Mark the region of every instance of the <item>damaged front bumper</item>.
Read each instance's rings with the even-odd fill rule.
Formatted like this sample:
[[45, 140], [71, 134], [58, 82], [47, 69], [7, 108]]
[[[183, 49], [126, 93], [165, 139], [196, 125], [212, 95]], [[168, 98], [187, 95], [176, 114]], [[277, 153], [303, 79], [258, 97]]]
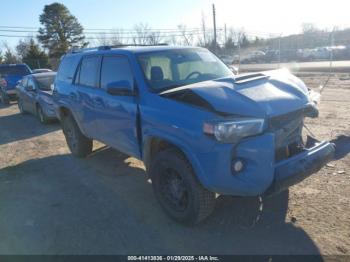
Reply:
[[270, 195], [278, 193], [288, 188], [289, 187], [298, 183], [309, 176], [318, 171], [326, 164], [333, 159], [335, 151], [335, 145], [329, 142], [321, 142], [313, 147], [305, 150], [305, 151], [285, 160], [278, 162], [275, 166], [275, 171], [274, 180], [270, 188], [266, 191], [266, 195]]
[[[229, 144], [218, 144], [209, 152], [197, 155], [196, 161], [192, 161], [196, 170], [201, 182], [209, 190], [222, 195], [245, 196], [271, 195], [280, 192], [297, 183], [316, 172], [332, 159], [335, 151], [334, 144], [327, 142], [318, 142], [309, 146], [301, 151], [290, 156], [282, 160], [276, 160], [275, 143], [275, 135], [272, 133], [265, 133], [259, 136], [251, 137], [240, 142], [236, 147]], [[232, 161], [237, 159], [241, 160], [244, 164], [244, 168], [240, 172], [235, 173], [232, 168]]]

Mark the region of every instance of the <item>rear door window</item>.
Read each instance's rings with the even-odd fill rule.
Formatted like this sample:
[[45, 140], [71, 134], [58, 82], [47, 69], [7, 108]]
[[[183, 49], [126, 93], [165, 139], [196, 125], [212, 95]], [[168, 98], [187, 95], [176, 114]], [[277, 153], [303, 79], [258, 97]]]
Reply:
[[101, 58], [100, 56], [87, 56], [89, 57], [84, 57], [81, 63], [79, 73], [78, 71], [77, 77], [76, 84], [89, 87], [99, 87], [99, 73]]
[[28, 79], [28, 77], [24, 77], [21, 81], [21, 85], [24, 87], [28, 86], [27, 85]]
[[36, 85], [32, 78], [29, 78], [27, 83], [27, 87], [33, 87], [35, 90], [36, 86]]
[[72, 83], [73, 79], [75, 73], [80, 60], [80, 56], [76, 55], [70, 55], [65, 57], [64, 57], [60, 64], [57, 75], [57, 80], [62, 81], [69, 83]]
[[52, 85], [54, 81], [55, 77], [55, 74], [50, 74], [52, 75], [36, 76], [35, 78], [39, 89], [45, 91], [51, 91], [52, 89]]

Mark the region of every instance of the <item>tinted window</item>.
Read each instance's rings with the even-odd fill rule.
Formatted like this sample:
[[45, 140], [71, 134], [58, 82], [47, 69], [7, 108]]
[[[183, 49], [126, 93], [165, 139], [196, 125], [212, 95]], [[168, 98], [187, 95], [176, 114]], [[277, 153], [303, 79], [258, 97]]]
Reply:
[[205, 49], [191, 48], [192, 49], [187, 48], [185, 49], [177, 49], [155, 52], [151, 52], [138, 55], [138, 60], [143, 70], [145, 78], [151, 87], [159, 91], [196, 83], [225, 77], [233, 76], [233, 74], [225, 64], [212, 53]]
[[0, 75], [3, 76], [14, 76], [12, 75], [18, 76], [22, 76], [30, 74], [30, 73], [29, 69], [25, 66], [24, 65], [22, 66], [1, 66], [0, 69]]
[[28, 77], [24, 77], [21, 81], [21, 85], [24, 87], [28, 86], [27, 85], [28, 79]]
[[133, 85], [133, 75], [129, 63], [128, 59], [126, 57], [118, 56], [113, 57], [111, 56], [107, 56], [103, 58], [101, 73], [101, 87], [105, 89], [109, 84], [114, 83], [118, 86], [124, 87]]
[[77, 67], [80, 60], [80, 56], [74, 55], [70, 55], [72, 56], [65, 56], [61, 62], [59, 68], [57, 76], [57, 80], [72, 83], [73, 78]]
[[48, 91], [52, 90], [51, 86], [53, 83], [55, 78], [55, 74], [49, 74], [47, 75], [35, 76], [36, 81], [39, 89], [41, 90]]
[[29, 78], [28, 81], [27, 86], [29, 86], [27, 87], [32, 86], [34, 89], [36, 86], [32, 78]]
[[80, 68], [77, 84], [90, 87], [98, 87], [98, 76], [100, 61], [100, 57], [96, 56], [89, 56], [91, 57], [87, 57], [83, 58]]

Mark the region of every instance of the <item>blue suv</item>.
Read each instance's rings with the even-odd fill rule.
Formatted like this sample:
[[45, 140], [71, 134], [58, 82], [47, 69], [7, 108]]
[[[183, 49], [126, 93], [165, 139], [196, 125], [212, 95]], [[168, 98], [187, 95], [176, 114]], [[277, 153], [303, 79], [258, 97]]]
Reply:
[[31, 74], [31, 69], [25, 64], [1, 64], [0, 67], [0, 101], [4, 104], [9, 104], [10, 99], [11, 100], [16, 100], [17, 98], [16, 86], [23, 76], [30, 74]]
[[149, 47], [141, 46], [104, 46], [97, 48], [72, 51], [63, 57], [56, 77], [53, 97], [55, 109], [71, 152], [78, 157], [84, 157], [92, 152], [92, 140], [98, 140], [124, 153], [142, 160], [151, 179], [155, 195], [161, 206], [170, 217], [184, 224], [195, 224], [207, 217], [213, 211], [217, 195], [248, 196], [270, 195], [281, 191], [311, 175], [332, 159], [335, 149], [332, 143], [318, 141], [309, 137], [303, 140], [302, 131], [305, 117], [317, 117], [318, 111], [304, 83], [287, 71], [280, 70], [236, 76], [214, 55], [204, 48], [156, 46]]

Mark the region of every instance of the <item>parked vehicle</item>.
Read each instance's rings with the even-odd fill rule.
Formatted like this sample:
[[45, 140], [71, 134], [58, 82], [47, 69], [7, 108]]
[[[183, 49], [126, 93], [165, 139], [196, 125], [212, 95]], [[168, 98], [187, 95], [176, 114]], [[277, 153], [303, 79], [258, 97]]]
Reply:
[[243, 55], [241, 61], [241, 63], [245, 64], [248, 63], [263, 63], [265, 59], [265, 52], [261, 51], [256, 51], [252, 52], [247, 54], [248, 55]]
[[221, 55], [219, 58], [227, 65], [232, 65], [234, 61], [234, 57], [233, 56], [225, 55]]
[[17, 88], [18, 98], [18, 105], [19, 109], [22, 114], [28, 112], [33, 114], [37, 116], [40, 122], [44, 124], [52, 120], [56, 119], [56, 115], [54, 110], [52, 96], [52, 88], [56, 72], [50, 72], [46, 73], [41, 73], [28, 75], [24, 77], [20, 83]]
[[0, 67], [0, 100], [3, 104], [7, 104], [12, 100], [17, 100], [16, 86], [19, 80], [21, 80], [23, 76], [30, 74], [31, 72], [30, 68], [25, 64], [1, 64]]
[[279, 60], [279, 50], [267, 50], [266, 53], [265, 51], [264, 62], [269, 63], [274, 62], [278, 62]]
[[51, 69], [46, 69], [42, 68], [40, 69], [36, 69], [32, 70], [32, 73], [35, 73], [33, 74], [38, 73], [53, 72]]
[[151, 179], [155, 195], [161, 206], [170, 217], [182, 223], [194, 224], [206, 218], [214, 209], [217, 194], [240, 196], [255, 196], [275, 194], [299, 182], [318, 170], [333, 158], [334, 146], [328, 142], [303, 141], [301, 134], [305, 117], [316, 117], [318, 112], [306, 86], [301, 80], [286, 71], [274, 71], [235, 76], [215, 55], [203, 48], [149, 47], [104, 47], [74, 51], [62, 57], [55, 83], [54, 93], [55, 109], [71, 152], [78, 157], [84, 157], [92, 153], [92, 140], [98, 140], [126, 154], [142, 160]]

